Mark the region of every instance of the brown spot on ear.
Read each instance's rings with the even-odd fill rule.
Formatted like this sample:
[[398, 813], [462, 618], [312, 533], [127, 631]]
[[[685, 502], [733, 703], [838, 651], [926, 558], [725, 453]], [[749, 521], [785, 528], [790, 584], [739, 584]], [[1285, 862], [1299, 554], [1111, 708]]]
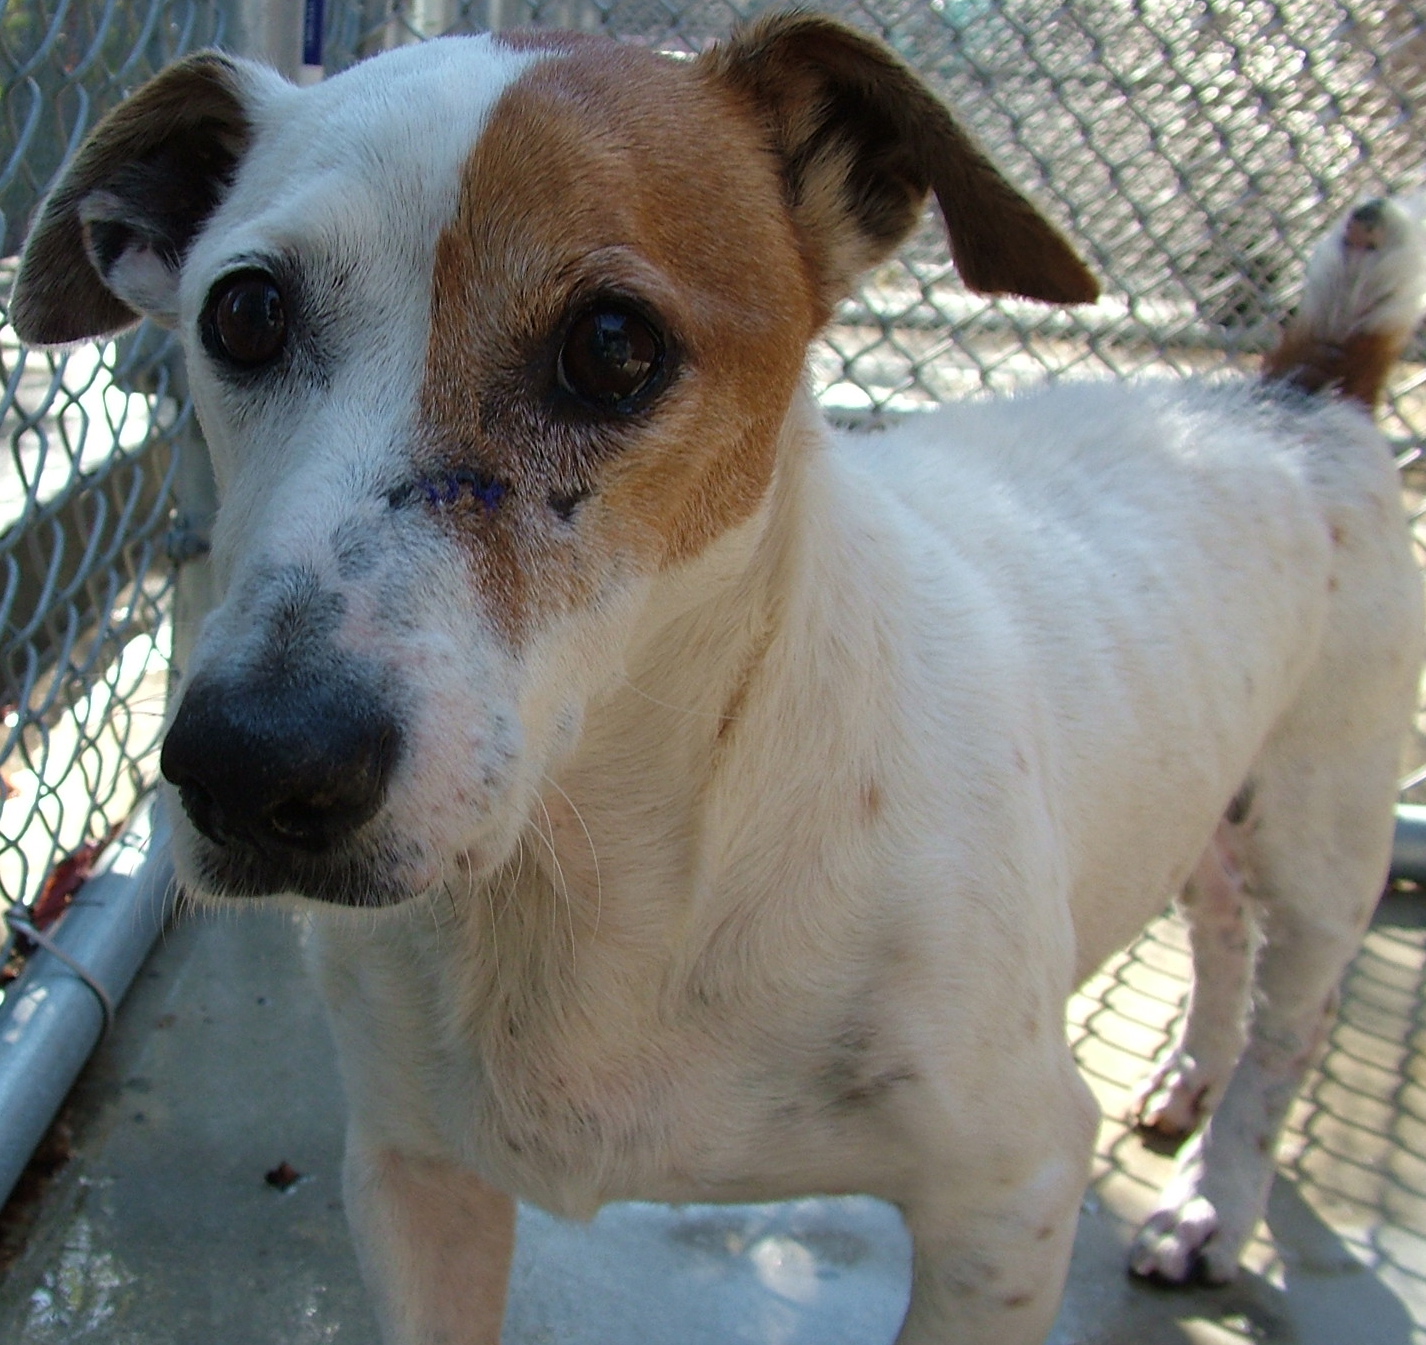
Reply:
[[1014, 1310], [1028, 1305], [1034, 1301], [1034, 1295], [1027, 1292], [1019, 1292], [1003, 1297], [1001, 1301], [1003, 1306], [1008, 1309]]
[[741, 92], [763, 125], [782, 166], [789, 206], [799, 228], [806, 256], [830, 309], [862, 272], [889, 254], [916, 224], [930, 191], [940, 202], [956, 266], [968, 287], [985, 294], [1013, 294], [1058, 303], [1091, 302], [1100, 288], [1074, 251], [1040, 211], [1010, 184], [919, 77], [884, 45], [835, 20], [796, 11], [758, 20], [700, 59], [711, 77]]

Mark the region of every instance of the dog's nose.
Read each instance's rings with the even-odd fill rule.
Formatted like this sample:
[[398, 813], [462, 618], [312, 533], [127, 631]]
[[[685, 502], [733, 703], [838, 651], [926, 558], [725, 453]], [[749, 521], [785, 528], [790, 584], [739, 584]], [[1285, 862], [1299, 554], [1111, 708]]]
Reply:
[[178, 789], [184, 809], [197, 829], [219, 845], [252, 844], [263, 850], [323, 852], [350, 836], [379, 810], [400, 745], [400, 728], [367, 689], [351, 685], [349, 679], [338, 678], [295, 684], [285, 678], [234, 684], [196, 681], [185, 694], [161, 750], [161, 772]]

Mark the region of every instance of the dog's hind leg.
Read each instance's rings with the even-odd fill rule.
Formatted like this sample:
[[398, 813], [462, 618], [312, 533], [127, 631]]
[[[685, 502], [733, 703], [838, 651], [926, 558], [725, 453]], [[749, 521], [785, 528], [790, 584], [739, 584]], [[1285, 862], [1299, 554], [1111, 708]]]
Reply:
[[1183, 1150], [1174, 1174], [1130, 1251], [1130, 1267], [1136, 1274], [1166, 1283], [1225, 1282], [1235, 1275], [1239, 1257], [1265, 1207], [1280, 1136], [1288, 1111], [1325, 1040], [1335, 1013], [1340, 978], [1359, 945], [1385, 878], [1391, 840], [1398, 736], [1385, 734], [1372, 751], [1306, 765], [1307, 756], [1285, 753], [1278, 767], [1259, 774], [1255, 828], [1243, 847], [1248, 890], [1259, 917], [1263, 941], [1254, 976], [1254, 1003], [1244, 1052], [1204, 1130]]
[[1214, 1109], [1243, 1048], [1253, 959], [1253, 927], [1248, 915], [1239, 852], [1239, 833], [1251, 808], [1251, 788], [1245, 787], [1236, 797], [1178, 902], [1188, 928], [1192, 958], [1192, 983], [1182, 1032], [1169, 1055], [1138, 1089], [1131, 1108], [1140, 1131], [1161, 1140], [1180, 1141], [1193, 1132]]

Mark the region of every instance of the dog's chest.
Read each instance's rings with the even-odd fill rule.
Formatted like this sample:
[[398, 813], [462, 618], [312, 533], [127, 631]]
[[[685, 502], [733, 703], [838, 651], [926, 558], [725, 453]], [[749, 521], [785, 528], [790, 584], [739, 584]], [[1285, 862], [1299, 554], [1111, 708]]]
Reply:
[[513, 1191], [561, 1213], [584, 1216], [611, 1199], [720, 1200], [766, 1196], [785, 1183], [791, 1190], [830, 1187], [884, 1126], [889, 1102], [915, 1072], [876, 1053], [877, 1029], [862, 1025], [803, 1035], [794, 1024], [771, 1046], [757, 1023], [724, 1016], [716, 1022], [694, 1012], [675, 1020], [631, 1013], [620, 1022], [620, 1005], [603, 1001], [604, 1024], [546, 1024], [481, 1052], [467, 1098], [441, 1097], [449, 1140], [463, 1148], [466, 1159]]
[[768, 995], [741, 1008], [666, 995], [617, 994], [606, 984], [586, 999], [525, 983], [521, 993], [482, 997], [475, 1017], [451, 1014], [454, 987], [421, 958], [386, 967], [383, 952], [358, 964], [367, 985], [342, 985], [324, 975], [354, 1115], [387, 1142], [432, 1153], [473, 1168], [499, 1186], [558, 1213], [581, 1218], [612, 1199], [725, 1200], [834, 1187], [855, 1160], [885, 1144], [887, 1118], [914, 1071], [892, 1050], [886, 1031], [844, 1002], [812, 1013]]
[[[656, 1029], [646, 1022], [640, 1031], [581, 1030], [567, 1025], [526, 1032], [503, 1043], [484, 1042], [475, 1063], [474, 1089], [464, 1098], [442, 1095], [443, 1131], [465, 1158], [509, 1188], [563, 1214], [584, 1215], [609, 1199], [653, 1194], [687, 1164], [691, 1113], [696, 1115], [701, 1073], [727, 1074], [698, 1033]], [[700, 1129], [705, 1147], [718, 1127], [716, 1116], [705, 1116]]]

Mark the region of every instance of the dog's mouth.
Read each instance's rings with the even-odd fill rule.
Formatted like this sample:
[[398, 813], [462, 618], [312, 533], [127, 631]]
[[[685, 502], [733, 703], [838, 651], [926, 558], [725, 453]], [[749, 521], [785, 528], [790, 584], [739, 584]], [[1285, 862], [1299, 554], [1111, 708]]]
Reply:
[[295, 847], [263, 847], [236, 839], [220, 843], [194, 829], [184, 849], [181, 866], [189, 887], [207, 897], [241, 899], [293, 895], [332, 905], [368, 908], [390, 907], [410, 900], [435, 884], [438, 868], [415, 844], [400, 844], [389, 837], [317, 852]]

